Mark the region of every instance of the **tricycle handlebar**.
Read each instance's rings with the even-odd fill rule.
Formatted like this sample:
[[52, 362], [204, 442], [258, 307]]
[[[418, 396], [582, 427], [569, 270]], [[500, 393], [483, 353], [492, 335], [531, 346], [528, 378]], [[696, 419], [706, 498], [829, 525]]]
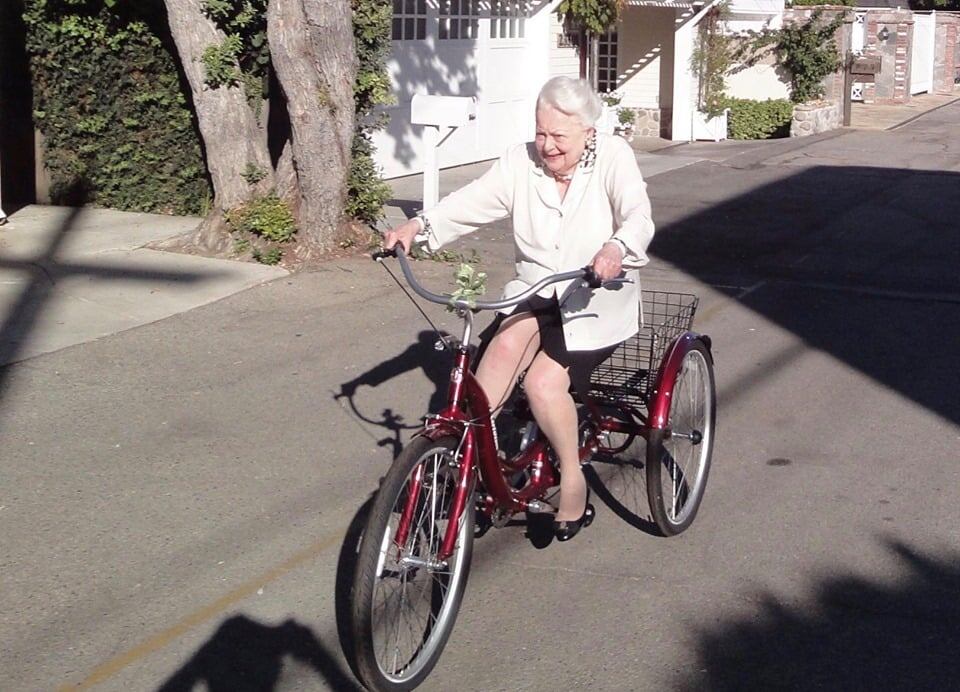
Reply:
[[629, 279], [618, 278], [603, 283], [589, 267], [551, 275], [542, 279], [517, 295], [496, 301], [469, 301], [462, 299], [455, 299], [449, 294], [440, 294], [429, 291], [418, 282], [411, 269], [409, 261], [402, 247], [398, 245], [390, 250], [382, 250], [373, 254], [374, 260], [381, 261], [385, 257], [393, 255], [398, 259], [404, 276], [415, 293], [431, 302], [466, 310], [499, 310], [515, 306], [537, 293], [546, 286], [556, 283], [578, 279], [582, 279], [585, 286], [596, 288], [611, 284], [628, 283]]

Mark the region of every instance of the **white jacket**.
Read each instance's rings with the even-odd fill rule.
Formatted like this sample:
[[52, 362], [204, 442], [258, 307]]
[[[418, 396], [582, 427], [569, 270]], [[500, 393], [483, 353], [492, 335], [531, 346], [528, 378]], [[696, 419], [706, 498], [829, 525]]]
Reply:
[[580, 288], [577, 281], [557, 284], [540, 292], [545, 297], [559, 295], [566, 343], [568, 350], [592, 350], [610, 346], [626, 339], [638, 332], [639, 268], [649, 262], [646, 251], [654, 232], [649, 197], [632, 148], [621, 138], [598, 133], [595, 162], [591, 168], [578, 167], [562, 202], [554, 178], [543, 168], [533, 142], [512, 147], [481, 177], [443, 199], [438, 205], [422, 214], [429, 222], [428, 246], [433, 250], [488, 223], [512, 216], [516, 257], [516, 277], [505, 286], [503, 297], [513, 296], [550, 274], [586, 267], [606, 241], [616, 237], [629, 250], [623, 262], [627, 277], [634, 283], [620, 285], [617, 290]]

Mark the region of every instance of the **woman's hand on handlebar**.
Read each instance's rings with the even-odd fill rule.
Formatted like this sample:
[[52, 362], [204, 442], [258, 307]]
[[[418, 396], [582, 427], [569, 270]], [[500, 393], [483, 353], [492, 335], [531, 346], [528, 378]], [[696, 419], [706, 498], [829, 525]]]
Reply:
[[385, 250], [390, 250], [399, 244], [403, 249], [405, 253], [409, 254], [414, 238], [421, 232], [421, 226], [419, 221], [415, 217], [394, 228], [386, 232], [383, 239], [383, 246]]
[[619, 276], [622, 270], [622, 265], [623, 253], [617, 243], [610, 242], [603, 245], [599, 252], [595, 255], [590, 265], [595, 275], [601, 282], [610, 280]]

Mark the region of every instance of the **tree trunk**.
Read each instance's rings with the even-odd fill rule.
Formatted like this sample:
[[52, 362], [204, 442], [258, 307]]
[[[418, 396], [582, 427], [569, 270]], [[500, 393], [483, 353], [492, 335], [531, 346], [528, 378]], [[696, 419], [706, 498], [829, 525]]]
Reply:
[[349, 0], [270, 0], [267, 13], [268, 38], [273, 66], [286, 99], [291, 129], [291, 149], [298, 185], [298, 222], [302, 253], [300, 259], [309, 259], [310, 254], [331, 249], [343, 213], [350, 167], [355, 108], [353, 90], [357, 67], [353, 38], [352, 11]]
[[[206, 84], [202, 55], [207, 48], [221, 43], [226, 37], [202, 11], [202, 0], [165, 0], [170, 30], [178, 51], [184, 72], [191, 88], [194, 108], [205, 149], [206, 160], [214, 191], [214, 208], [194, 238], [196, 243], [209, 249], [222, 249], [228, 238], [223, 231], [222, 212], [245, 202], [255, 194], [266, 192], [274, 186], [273, 173], [264, 124], [259, 122], [241, 86], [223, 86], [213, 89]], [[254, 166], [266, 175], [257, 185], [251, 185], [242, 177], [249, 165]]]
[[579, 75], [580, 79], [587, 79], [587, 61], [589, 40], [588, 39], [588, 33], [586, 27], [582, 26], [578, 34]]

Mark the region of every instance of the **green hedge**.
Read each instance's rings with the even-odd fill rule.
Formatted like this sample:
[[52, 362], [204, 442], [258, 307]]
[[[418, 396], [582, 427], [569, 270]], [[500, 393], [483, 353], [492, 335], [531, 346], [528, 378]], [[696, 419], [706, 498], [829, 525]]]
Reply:
[[210, 188], [190, 107], [183, 94], [175, 61], [153, 28], [166, 21], [162, 3], [156, 0], [133, 3], [113, 0], [26, 0], [24, 16], [33, 77], [35, 123], [45, 138], [44, 162], [51, 177], [51, 195], [53, 203], [74, 204], [93, 203], [122, 210], [203, 214], [210, 198]]
[[794, 104], [786, 99], [770, 99], [763, 101], [730, 98], [725, 103], [730, 110], [728, 117], [728, 138], [744, 140], [777, 138], [789, 136]]

